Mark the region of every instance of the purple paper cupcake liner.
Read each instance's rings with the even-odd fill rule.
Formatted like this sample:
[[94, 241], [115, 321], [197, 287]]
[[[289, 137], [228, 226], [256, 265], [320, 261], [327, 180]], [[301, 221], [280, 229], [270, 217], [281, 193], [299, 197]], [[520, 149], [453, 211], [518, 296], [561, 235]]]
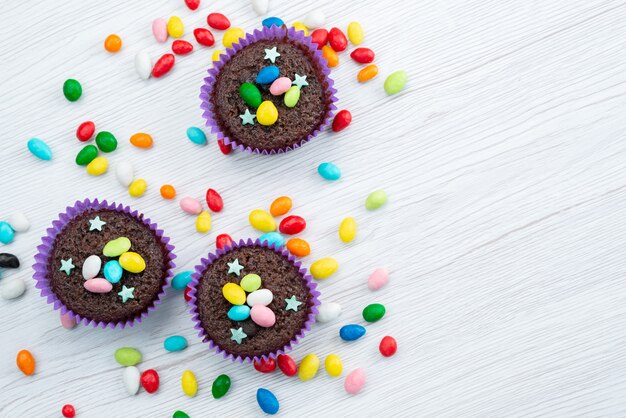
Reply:
[[[317, 286], [312, 277], [307, 273], [307, 269], [302, 267], [302, 263], [286, 250], [282, 249], [282, 247], [276, 248], [274, 244], [268, 245], [267, 241], [262, 242], [258, 239], [255, 240], [249, 239], [247, 241], [241, 240], [237, 243], [233, 242], [231, 246], [226, 246], [222, 249], [218, 249], [215, 253], [209, 253], [207, 258], [202, 258], [199, 265], [196, 266], [192, 275], [192, 280], [189, 285], [190, 289], [188, 293], [190, 299], [188, 303], [191, 307], [190, 312], [195, 323], [194, 329], [198, 330], [198, 335], [204, 343], [208, 343], [210, 348], [216, 350], [216, 354], [223, 353], [223, 358], [229, 358], [233, 361], [246, 362], [251, 363], [263, 359], [276, 358], [279, 354], [284, 354], [293, 349], [300, 339], [304, 337], [306, 331], [310, 331], [312, 325], [315, 321], [315, 317], [318, 312], [317, 308], [320, 304], [319, 297], [321, 293], [316, 290]], [[311, 295], [313, 304], [309, 307], [308, 318], [301, 330], [290, 342], [281, 349], [261, 356], [256, 356], [252, 357], [248, 356], [244, 357], [230, 353], [220, 347], [219, 345], [209, 338], [201, 324], [197, 310], [196, 297], [196, 291], [201, 276], [212, 263], [224, 254], [229, 252], [233, 249], [241, 247], [256, 247], [266, 247], [287, 258], [299, 271], [301, 277], [305, 281]]]
[[[252, 33], [248, 33], [230, 48], [226, 49], [224, 54], [220, 55], [220, 60], [213, 63], [212, 67], [208, 71], [208, 76], [204, 79], [204, 83], [201, 88], [200, 98], [202, 103], [200, 107], [203, 111], [203, 116], [206, 120], [206, 126], [211, 128], [211, 132], [217, 134], [218, 139], [222, 139], [226, 145], [230, 145], [235, 149], [257, 154], [269, 155], [283, 153], [300, 147], [323, 131], [330, 122], [334, 112], [337, 108], [334, 103], [338, 100], [335, 94], [337, 90], [333, 87], [334, 81], [329, 77], [330, 71], [325, 58], [323, 58], [322, 53], [312, 41], [310, 37], [292, 27], [288, 29], [274, 25], [270, 27], [264, 27], [260, 30], [256, 29]], [[328, 109], [323, 121], [320, 126], [299, 143], [275, 150], [262, 150], [239, 144], [236, 140], [225, 135], [218, 126], [213, 106], [210, 99], [216, 77], [225, 64], [239, 51], [249, 44], [262, 40], [277, 39], [286, 37], [307, 47], [313, 55], [314, 59], [321, 68], [326, 80], [326, 94], [328, 102]]]
[[[160, 304], [164, 297], [165, 291], [169, 286], [175, 264], [173, 260], [177, 257], [173, 252], [174, 246], [169, 244], [170, 239], [163, 235], [163, 231], [137, 211], [132, 211], [130, 207], [112, 202], [85, 199], [84, 201], [78, 201], [72, 206], [67, 207], [65, 212], [59, 214], [59, 219], [52, 222], [52, 226], [46, 230], [46, 234], [42, 239], [42, 244], [37, 247], [37, 252], [35, 256], [34, 273], [33, 277], [36, 282], [35, 287], [41, 290], [41, 296], [46, 298], [48, 303], [53, 304], [54, 310], [60, 310], [60, 315], [67, 315], [71, 319], [86, 326], [91, 324], [95, 328], [99, 327], [104, 328], [108, 327], [113, 328], [119, 327], [122, 329], [128, 326], [132, 327], [135, 323], [139, 323]], [[48, 262], [56, 237], [72, 219], [89, 209], [108, 209], [129, 214], [149, 227], [156, 235], [167, 250], [168, 267], [165, 282], [156, 298], [148, 308], [135, 318], [123, 321], [113, 322], [96, 321], [75, 313], [64, 305], [50, 288], [47, 277], [48, 273]]]

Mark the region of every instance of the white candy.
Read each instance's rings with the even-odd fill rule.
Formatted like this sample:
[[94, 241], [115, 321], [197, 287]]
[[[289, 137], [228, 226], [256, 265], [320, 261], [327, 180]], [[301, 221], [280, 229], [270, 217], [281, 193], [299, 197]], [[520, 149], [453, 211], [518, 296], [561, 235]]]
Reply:
[[141, 51], [135, 55], [135, 61], [134, 59], [135, 69], [137, 73], [141, 79], [146, 80], [150, 78], [152, 69], [152, 61], [150, 55], [145, 51]]
[[5, 279], [0, 287], [0, 295], [2, 298], [7, 300], [14, 299], [20, 296], [24, 293], [26, 288], [25, 283], [22, 279], [18, 278], [13, 278], [11, 279]]
[[102, 261], [98, 255], [91, 255], [86, 258], [83, 264], [82, 269], [82, 275], [85, 280], [89, 280], [95, 278], [98, 274], [102, 265]]
[[134, 178], [134, 169], [131, 163], [127, 161], [123, 161], [118, 163], [117, 163], [115, 171], [118, 182], [123, 186], [127, 188], [133, 182]]
[[270, 304], [273, 300], [273, 296], [272, 292], [268, 289], [260, 289], [248, 294], [246, 302], [251, 307], [257, 305], [261, 305], [266, 306]]
[[9, 216], [8, 221], [14, 231], [19, 232], [23, 232], [27, 231], [30, 227], [30, 222], [22, 212], [16, 212]]
[[263, 15], [267, 13], [269, 5], [269, 0], [252, 0], [252, 6], [254, 11], [259, 15]]
[[129, 366], [124, 368], [123, 375], [123, 380], [126, 390], [129, 395], [134, 395], [138, 392], [140, 384], [140, 372], [137, 367], [133, 366]]
[[302, 21], [305, 26], [310, 29], [316, 29], [324, 26], [325, 22], [325, 17], [324, 13], [320, 10], [315, 10], [306, 14]]
[[332, 302], [327, 303], [322, 303], [318, 308], [318, 313], [315, 319], [319, 322], [328, 322], [332, 321], [338, 317], [341, 313], [341, 307], [338, 303]]

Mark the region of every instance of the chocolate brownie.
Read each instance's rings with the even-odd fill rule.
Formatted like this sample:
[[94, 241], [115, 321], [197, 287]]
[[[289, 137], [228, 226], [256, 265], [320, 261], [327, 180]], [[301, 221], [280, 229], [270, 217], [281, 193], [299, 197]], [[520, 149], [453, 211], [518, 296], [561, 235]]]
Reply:
[[[150, 307], [157, 298], [166, 282], [168, 271], [168, 251], [159, 238], [148, 226], [128, 213], [105, 209], [89, 209], [68, 222], [61, 232], [56, 236], [48, 263], [48, 279], [50, 288], [64, 305], [76, 314], [96, 321], [109, 322], [120, 322], [137, 318]], [[127, 237], [131, 243], [130, 251], [140, 254], [146, 262], [146, 269], [140, 273], [131, 273], [123, 271], [121, 280], [113, 285], [113, 289], [106, 293], [93, 293], [85, 289], [82, 268], [84, 260], [91, 255], [97, 255], [101, 258], [102, 266], [97, 277], [104, 278], [103, 271], [105, 263], [118, 257], [107, 257], [103, 255], [103, 249], [106, 243], [120, 237]], [[134, 288], [133, 296], [124, 302], [118, 292], [122, 291], [123, 287]], [[70, 268], [70, 274], [60, 270], [62, 259], [66, 262], [71, 258], [74, 268]], [[97, 217], [104, 222], [100, 229], [91, 229], [91, 221]]]

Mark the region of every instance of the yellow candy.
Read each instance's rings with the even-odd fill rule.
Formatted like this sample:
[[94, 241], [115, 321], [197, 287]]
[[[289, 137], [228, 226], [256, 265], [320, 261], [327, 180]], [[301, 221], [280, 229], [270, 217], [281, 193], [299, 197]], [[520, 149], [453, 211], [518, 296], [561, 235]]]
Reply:
[[140, 273], [145, 270], [146, 264], [143, 258], [138, 253], [129, 251], [120, 255], [118, 260], [122, 268], [127, 271], [133, 273]]
[[343, 369], [343, 365], [340, 357], [336, 354], [331, 354], [326, 357], [325, 362], [325, 368], [328, 374], [333, 377], [336, 377], [341, 375]]
[[352, 241], [356, 237], [357, 227], [356, 220], [352, 217], [345, 217], [341, 223], [339, 229], [339, 234], [340, 238], [344, 243], [348, 243]]
[[184, 32], [184, 25], [181, 19], [177, 16], [171, 16], [167, 24], [167, 30], [169, 35], [174, 38], [179, 38], [183, 36]]
[[225, 32], [223, 36], [223, 44], [226, 48], [230, 48], [233, 44], [238, 42], [238, 40], [244, 38], [245, 36], [243, 29], [236, 27], [232, 27]]
[[130, 185], [128, 189], [129, 195], [133, 197], [138, 197], [142, 196], [145, 192], [147, 188], [147, 184], [145, 180], [143, 179], [138, 179], [133, 181]]
[[220, 59], [220, 55], [223, 55], [224, 53], [224, 51], [222, 50], [214, 50], [212, 54], [212, 61], [215, 62], [219, 61]]
[[234, 283], [226, 283], [222, 289], [222, 293], [227, 301], [234, 305], [243, 305], [246, 301], [246, 295], [244, 290], [238, 285]]
[[276, 222], [272, 216], [267, 212], [261, 209], [256, 209], [249, 213], [249, 221], [252, 227], [263, 232], [271, 232], [276, 230]]
[[93, 176], [99, 176], [106, 172], [108, 167], [108, 160], [104, 157], [96, 157], [86, 166], [87, 173]]
[[207, 211], [202, 211], [198, 216], [196, 219], [196, 230], [201, 233], [205, 233], [209, 231], [211, 228], [212, 223], [210, 213]]
[[335, 273], [338, 268], [338, 262], [333, 258], [328, 257], [315, 261], [310, 267], [310, 271], [312, 275], [315, 279], [325, 279]]
[[261, 103], [256, 112], [256, 118], [258, 122], [262, 125], [268, 126], [272, 125], [277, 121], [278, 117], [278, 111], [273, 102], [266, 100]]
[[195, 375], [189, 370], [184, 370], [181, 381], [183, 391], [187, 396], [192, 397], [196, 396], [197, 390], [197, 381]]
[[359, 22], [354, 21], [349, 23], [347, 31], [348, 33], [348, 37], [353, 44], [357, 45], [361, 44], [364, 38], [364, 32], [362, 27]]
[[303, 31], [305, 36], [308, 36], [309, 34], [308, 28], [301, 22], [297, 21], [299, 22], [295, 22], [291, 25], [298, 31]]
[[316, 375], [319, 368], [320, 362], [319, 358], [315, 354], [311, 353], [304, 357], [300, 364], [298, 368], [298, 374], [299, 378], [303, 381], [310, 380]]

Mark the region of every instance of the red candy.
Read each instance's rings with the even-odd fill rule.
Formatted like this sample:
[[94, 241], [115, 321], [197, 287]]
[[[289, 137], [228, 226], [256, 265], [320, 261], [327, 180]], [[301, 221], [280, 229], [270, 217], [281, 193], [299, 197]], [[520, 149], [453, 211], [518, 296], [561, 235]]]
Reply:
[[328, 34], [328, 41], [333, 50], [340, 52], [345, 50], [348, 45], [348, 41], [344, 33], [340, 29], [333, 27]]
[[365, 64], [373, 62], [375, 57], [375, 53], [371, 49], [367, 48], [361, 48], [356, 48], [350, 55], [353, 60], [361, 64]]
[[395, 339], [393, 337], [389, 336], [385, 336], [381, 341], [379, 346], [379, 350], [384, 357], [388, 357], [392, 356], [396, 353], [397, 349], [397, 343]]
[[189, 294], [191, 287], [187, 286], [184, 291], [184, 297], [187, 302], [188, 302], [192, 299], [191, 298]]
[[90, 139], [93, 135], [95, 131], [95, 124], [91, 121], [88, 121], [81, 123], [77, 129], [76, 133], [76, 137], [81, 141], [86, 141]]
[[67, 418], [71, 418], [75, 417], [75, 409], [71, 404], [67, 404], [62, 407], [62, 413], [63, 417]]
[[199, 44], [210, 47], [214, 45], [215, 41], [213, 34], [207, 29], [203, 28], [196, 28], [193, 33], [196, 40]]
[[328, 38], [328, 31], [325, 29], [322, 28], [314, 30], [311, 34], [312, 42], [317, 44], [318, 45], [318, 49], [320, 49], [325, 45], [327, 44]]
[[227, 155], [231, 153], [232, 149], [232, 145], [230, 144], [228, 144], [228, 145], [224, 143], [223, 139], [218, 139], [217, 143], [221, 151], [224, 155]]
[[193, 45], [187, 41], [183, 40], [175, 40], [172, 45], [172, 50], [175, 54], [180, 55], [185, 55], [193, 51]]
[[148, 369], [141, 374], [140, 381], [143, 388], [149, 393], [154, 393], [158, 390], [159, 386], [159, 377], [156, 371], [152, 369]]
[[351, 123], [352, 119], [351, 113], [347, 110], [344, 109], [337, 113], [337, 114], [333, 120], [332, 125], [332, 129], [334, 132], [338, 132], [346, 128]]
[[262, 358], [262, 359], [255, 361], [254, 362], [254, 368], [258, 371], [264, 373], [269, 373], [273, 372], [276, 368], [276, 362], [273, 358], [269, 358], [266, 360]]
[[194, 11], [198, 8], [200, 4], [200, 0], [185, 0], [185, 3], [190, 10]]
[[175, 63], [175, 55], [167, 53], [160, 57], [155, 64], [152, 70], [152, 77], [158, 78], [168, 73], [173, 67]]
[[290, 356], [285, 354], [278, 355], [278, 366], [281, 371], [287, 376], [294, 376], [297, 372], [297, 366], [294, 360]]
[[232, 243], [232, 238], [227, 234], [221, 234], [216, 237], [216, 246], [218, 249], [222, 249], [227, 246], [230, 246]]
[[208, 206], [211, 211], [215, 212], [219, 212], [223, 209], [224, 205], [223, 200], [219, 193], [216, 190], [209, 188], [206, 193], [206, 201]]
[[207, 22], [209, 26], [215, 29], [220, 30], [227, 30], [230, 26], [230, 22], [228, 18], [224, 15], [220, 13], [212, 13], [207, 16]]
[[292, 235], [297, 234], [303, 231], [306, 227], [306, 221], [301, 216], [292, 215], [284, 218], [280, 223], [279, 228], [280, 232], [285, 234]]

